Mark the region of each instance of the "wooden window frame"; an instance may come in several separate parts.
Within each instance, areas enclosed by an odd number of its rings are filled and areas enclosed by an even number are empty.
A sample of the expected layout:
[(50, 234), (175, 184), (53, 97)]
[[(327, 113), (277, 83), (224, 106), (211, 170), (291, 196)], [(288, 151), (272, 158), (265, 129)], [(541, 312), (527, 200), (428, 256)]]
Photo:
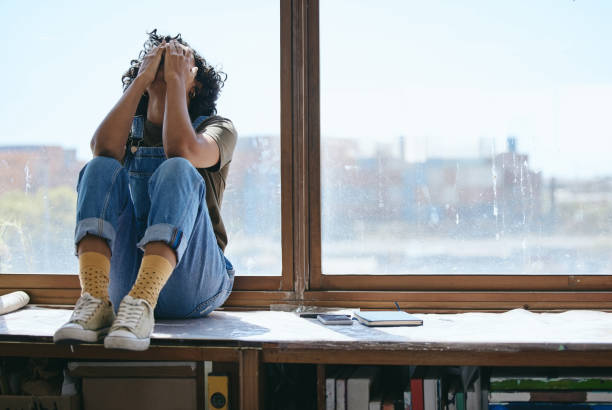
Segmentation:
[(340, 275), (323, 275), (322, 268), (320, 145), (319, 18), (319, 0), (311, 0), (307, 2), (307, 22), (304, 35), (308, 41), (307, 61), (303, 63), (303, 70), (308, 72), (308, 93), (304, 93), (304, 105), (308, 107), (305, 117), (308, 121), (308, 132), (303, 134), (309, 154), (307, 180), (304, 184), (309, 186), (308, 209), (310, 268), (308, 272), (308, 287), (303, 297), (304, 303), (331, 306), (345, 306), (377, 308), (389, 308), (393, 306), (392, 302), (397, 302), (404, 308), (423, 311), (474, 310), (503, 310), (519, 307), (541, 310), (552, 309), (587, 308), (612, 309), (612, 276), (608, 275), (390, 275), (352, 275), (348, 272)]
[[(237, 276), (233, 292), (225, 306), (231, 309), (266, 309), (275, 304), (295, 306), (309, 305), (372, 308), (389, 308), (397, 301), (403, 309), (426, 312), (496, 311), (518, 308), (537, 310), (591, 309), (612, 310), (612, 275), (350, 275), (324, 275), (321, 266), (320, 96), (319, 69), (319, 0), (280, 0), (281, 104), (281, 202), (282, 276)], [(28, 290), (34, 303), (57, 304), (72, 304), (79, 297), (80, 287), (77, 275), (30, 274), (0, 274), (0, 292), (5, 293), (17, 289)]]

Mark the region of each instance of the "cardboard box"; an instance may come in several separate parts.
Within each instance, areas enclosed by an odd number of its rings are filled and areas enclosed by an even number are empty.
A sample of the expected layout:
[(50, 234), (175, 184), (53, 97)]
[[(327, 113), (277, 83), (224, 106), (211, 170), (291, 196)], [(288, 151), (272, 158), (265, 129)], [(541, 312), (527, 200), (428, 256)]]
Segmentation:
[(27, 396), (5, 395), (0, 395), (0, 408), (4, 410), (30, 410), (34, 409), (39, 410), (81, 410), (79, 395), (51, 396)]
[[(129, 409), (166, 410), (164, 409), (191, 410), (197, 408), (197, 384), (198, 378), (196, 362), (84, 362), (69, 362), (68, 367), (70, 376), (80, 378), (84, 410), (112, 409), (117, 410)], [(202, 385), (202, 391), (206, 386)]]
[(192, 378), (103, 378), (83, 377), (82, 382), (83, 410), (105, 410), (109, 409), (120, 410), (146, 409), (151, 410), (166, 410), (170, 409), (183, 410), (196, 410), (196, 380)]

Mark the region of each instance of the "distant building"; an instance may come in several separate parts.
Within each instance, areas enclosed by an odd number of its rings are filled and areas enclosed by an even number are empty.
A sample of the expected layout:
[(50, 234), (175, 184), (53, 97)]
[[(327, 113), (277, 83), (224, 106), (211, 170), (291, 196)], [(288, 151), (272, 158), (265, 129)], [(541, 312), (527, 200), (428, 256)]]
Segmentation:
[(374, 155), (364, 156), (359, 150), (356, 140), (327, 138), (322, 155), (322, 215), (334, 215), (334, 231), (338, 237), (347, 236), (357, 226), (368, 229), (388, 229), (392, 226), (399, 228), (398, 222), (406, 228), (413, 226), (417, 229), (432, 230), (452, 234), (455, 229), (463, 235), (488, 235), (495, 233), (525, 232), (542, 220), (542, 175), (530, 169), (528, 155), (518, 153), (516, 139), (509, 137), (507, 153), (469, 158), (431, 158), (418, 162), (406, 162), (404, 138), (399, 139), (399, 152), (381, 145)]
[(280, 138), (276, 136), (246, 136), (238, 138), (229, 173), (222, 206), (222, 213), (230, 231), (241, 231), (245, 234), (256, 235), (266, 234), (270, 231), (280, 232)]
[(515, 137), (508, 137), (508, 151), (495, 156), (495, 166), (498, 188), (497, 195), (498, 212), (503, 218), (504, 227), (506, 232), (524, 231), (525, 225), (530, 226), (534, 222), (542, 220), (542, 173), (531, 170), (529, 166), (529, 155), (517, 153), (517, 142)]
[(428, 205), (433, 208), (428, 214), (419, 216), (440, 223), (445, 219), (456, 224), (467, 222), (475, 233), (499, 232), (508, 233), (523, 232), (542, 220), (542, 174), (529, 169), (529, 155), (517, 153), (517, 140), (511, 136), (508, 140), (507, 152), (495, 155), (493, 159), (485, 157), (478, 158), (430, 159), (419, 165), (422, 169), (420, 177), (415, 177), (416, 197), (418, 202)]
[(7, 191), (18, 190), (28, 192), (33, 192), (43, 187), (50, 188), (65, 185), (76, 187), (79, 172), (85, 163), (76, 159), (76, 149), (65, 149), (59, 146), (32, 146), (0, 146), (0, 194)]

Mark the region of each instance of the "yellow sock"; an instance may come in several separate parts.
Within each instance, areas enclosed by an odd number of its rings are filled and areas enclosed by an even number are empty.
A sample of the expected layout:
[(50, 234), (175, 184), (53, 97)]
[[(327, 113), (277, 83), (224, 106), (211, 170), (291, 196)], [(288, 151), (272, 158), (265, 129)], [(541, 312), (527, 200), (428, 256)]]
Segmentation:
[(85, 252), (80, 254), (79, 259), (79, 277), (82, 289), (82, 293), (87, 292), (92, 296), (99, 299), (105, 300), (109, 299), (108, 291), (110, 264), (109, 258), (102, 254), (95, 252)]
[(142, 260), (138, 275), (136, 281), (129, 294), (132, 298), (141, 298), (146, 300), (150, 303), (152, 307), (156, 306), (157, 300), (162, 289), (171, 275), (173, 268), (170, 262), (162, 256), (154, 255), (145, 255)]

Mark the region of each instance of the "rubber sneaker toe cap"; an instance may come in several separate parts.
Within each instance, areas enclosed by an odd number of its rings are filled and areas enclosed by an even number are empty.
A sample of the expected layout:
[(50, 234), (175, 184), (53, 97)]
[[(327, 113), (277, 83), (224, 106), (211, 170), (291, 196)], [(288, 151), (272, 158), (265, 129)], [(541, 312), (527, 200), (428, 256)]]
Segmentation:
[(128, 330), (119, 329), (117, 330), (112, 330), (107, 337), (115, 337), (120, 338), (133, 339), (137, 340), (138, 339), (136, 335)]
[(100, 339), (104, 334), (104, 329), (95, 331), (84, 329), (83, 326), (77, 323), (67, 323), (55, 332), (53, 338), (55, 343), (62, 342), (85, 342), (94, 343), (100, 340)]
[(110, 349), (121, 349), (139, 351), (147, 350), (150, 344), (150, 339), (149, 337), (141, 339), (131, 332), (127, 330), (115, 330), (107, 335), (104, 340), (104, 347)]

